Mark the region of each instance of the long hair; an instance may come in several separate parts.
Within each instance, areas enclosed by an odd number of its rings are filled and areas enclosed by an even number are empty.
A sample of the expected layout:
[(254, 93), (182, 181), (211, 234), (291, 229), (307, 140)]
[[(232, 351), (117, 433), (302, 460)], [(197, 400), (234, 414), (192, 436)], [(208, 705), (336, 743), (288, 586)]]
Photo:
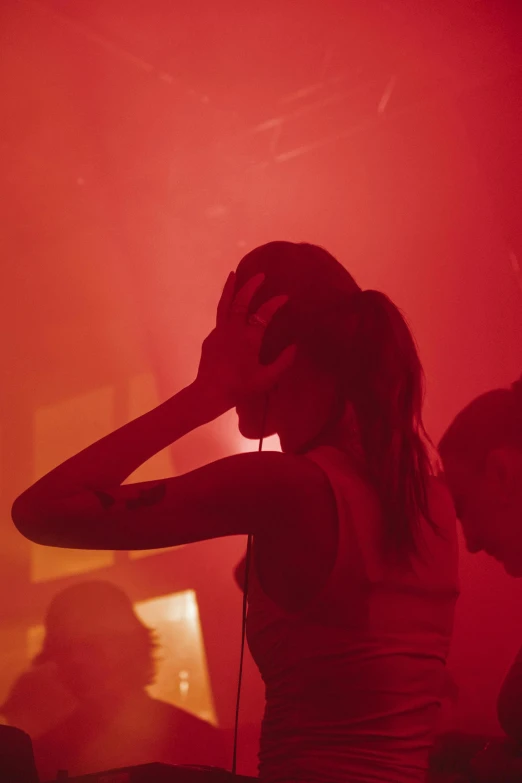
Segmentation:
[(414, 340), (402, 313), (385, 294), (374, 290), (362, 291), (354, 279), (338, 261), (325, 250), (314, 245), (273, 242), (254, 250), (242, 259), (237, 270), (237, 287), (241, 287), (248, 278), (259, 272), (265, 272), (265, 281), (252, 301), (251, 310), (255, 311), (262, 302), (275, 295), (286, 293), (290, 300), (275, 316), (266, 331), (259, 359), (264, 363), (272, 362), (284, 348), (291, 344), (306, 352), (312, 361), (336, 377), (342, 399), (351, 403), (356, 415), (368, 478), (379, 496), (384, 519), (383, 544), (400, 557), (407, 558), (417, 551), (417, 532), (421, 516), (430, 521), (427, 486), (432, 467), (427, 446), (428, 440), (422, 421), (424, 376)]
[(346, 369), (343, 375), (345, 397), (352, 402), (358, 421), (370, 479), (379, 495), (386, 525), (385, 542), (400, 554), (409, 555), (416, 551), (416, 534), (421, 516), (431, 522), (428, 500), (427, 484), (432, 468), (427, 445), (429, 441), (422, 420), (422, 409), (424, 390), (424, 375), (413, 337), (401, 312), (385, 294), (371, 289), (355, 295), (349, 306), (350, 312), (346, 334)]

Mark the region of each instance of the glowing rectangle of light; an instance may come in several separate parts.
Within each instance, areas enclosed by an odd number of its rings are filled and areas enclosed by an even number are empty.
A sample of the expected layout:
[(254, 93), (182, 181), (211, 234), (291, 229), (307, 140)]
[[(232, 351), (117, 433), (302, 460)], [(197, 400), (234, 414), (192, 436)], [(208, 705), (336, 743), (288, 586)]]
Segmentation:
[[(110, 432), (114, 427), (114, 389), (110, 387), (103, 387), (58, 403), (38, 409), (34, 416), (34, 479), (36, 480), (69, 457)], [(113, 561), (113, 553), (108, 551), (90, 551), (49, 548), (31, 544), (31, 579), (35, 582), (86, 572), (111, 565)]]
[(151, 695), (184, 709), (213, 724), (217, 722), (208, 670), (196, 596), (194, 591), (189, 590), (153, 599), (135, 604), (136, 611), (144, 623), (156, 631), (160, 648), (156, 682), (148, 688)]
[[(127, 419), (130, 421), (140, 416), (158, 405), (160, 401), (154, 376), (150, 373), (143, 373), (131, 379), (128, 390), (128, 402)], [(169, 448), (167, 448), (155, 455), (140, 467), (129, 477), (125, 483), (131, 483), (145, 481), (152, 481), (173, 476), (175, 473)], [(141, 559), (165, 551), (164, 549), (152, 549), (150, 550), (140, 550), (128, 552), (130, 559)]]

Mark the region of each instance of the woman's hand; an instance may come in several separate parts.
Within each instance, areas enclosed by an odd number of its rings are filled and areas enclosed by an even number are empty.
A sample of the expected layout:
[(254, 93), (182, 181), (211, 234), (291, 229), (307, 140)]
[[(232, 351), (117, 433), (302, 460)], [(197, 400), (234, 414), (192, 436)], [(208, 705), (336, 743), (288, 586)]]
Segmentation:
[(288, 300), (288, 296), (277, 296), (264, 303), (255, 314), (248, 317), (249, 304), (265, 277), (261, 274), (252, 277), (234, 297), (235, 273), (231, 273), (226, 283), (218, 306), (216, 327), (204, 341), (198, 373), (195, 383), (204, 393), (220, 400), (225, 411), (235, 406), (243, 397), (267, 391), (275, 385), (281, 376), (292, 365), (297, 347), (289, 345), (271, 365), (262, 365), (259, 361), (259, 353), (265, 330), (274, 315)]

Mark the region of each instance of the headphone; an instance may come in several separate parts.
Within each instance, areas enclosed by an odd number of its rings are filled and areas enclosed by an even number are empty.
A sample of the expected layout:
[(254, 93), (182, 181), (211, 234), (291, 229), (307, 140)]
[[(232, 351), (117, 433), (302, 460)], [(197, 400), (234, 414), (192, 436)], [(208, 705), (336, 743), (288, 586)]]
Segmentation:
[[(234, 734), (232, 764), (231, 775), (237, 776), (237, 759), (239, 719), (245, 648), (246, 642), (246, 630), (248, 610), (248, 599), (250, 572), (251, 567), (253, 536), (249, 533), (247, 539), (247, 546), (245, 558), (245, 566), (243, 590), (241, 629), (241, 637), (240, 656), (236, 702), (234, 729)], [(261, 436), (259, 441), (258, 452), (263, 450), (264, 435), (265, 431), (269, 405), (269, 392), (267, 392), (263, 414), (261, 432)]]

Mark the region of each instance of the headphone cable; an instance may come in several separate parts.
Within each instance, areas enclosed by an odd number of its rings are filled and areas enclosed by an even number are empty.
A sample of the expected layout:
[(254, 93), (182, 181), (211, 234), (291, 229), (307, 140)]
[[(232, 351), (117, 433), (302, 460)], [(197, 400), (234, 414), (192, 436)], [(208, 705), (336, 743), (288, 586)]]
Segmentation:
[[(251, 533), (247, 536), (247, 546), (245, 558), (245, 567), (243, 591), (242, 614), (241, 640), (240, 655), (234, 728), (233, 755), (232, 760), (232, 775), (237, 776), (237, 761), (238, 739), (240, 704), (243, 674), (245, 648), (246, 640), (246, 631), (248, 608), (248, 597), (250, 570), (251, 565), (253, 537)], [(263, 450), (264, 435), (268, 406), (268, 394), (267, 396), (262, 423), (262, 435), (259, 442), (258, 453)]]

